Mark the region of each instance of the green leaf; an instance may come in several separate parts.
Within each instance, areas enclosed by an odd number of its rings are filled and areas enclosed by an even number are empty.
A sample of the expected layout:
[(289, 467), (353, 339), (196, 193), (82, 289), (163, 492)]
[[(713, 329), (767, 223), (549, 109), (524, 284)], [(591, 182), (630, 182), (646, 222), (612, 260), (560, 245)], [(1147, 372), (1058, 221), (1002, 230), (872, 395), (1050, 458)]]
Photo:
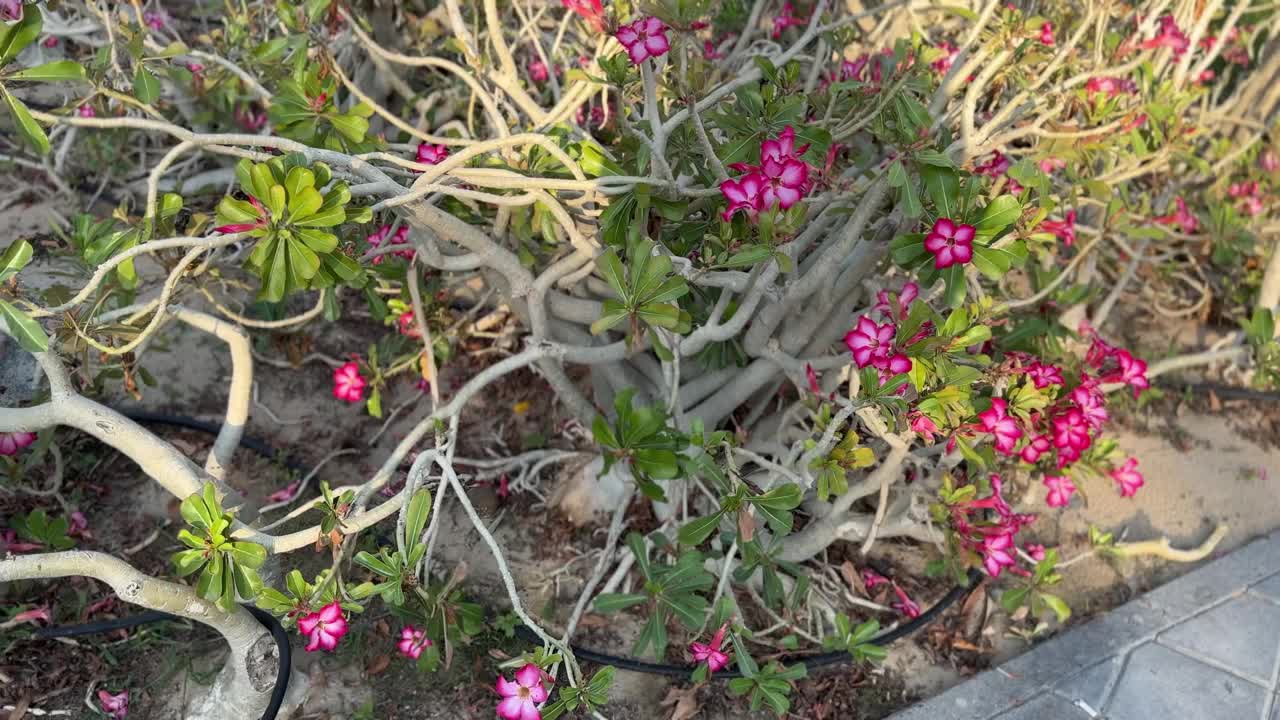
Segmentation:
[(958, 176), (954, 170), (944, 167), (929, 165), (922, 168), (921, 172), (927, 194), (937, 210), (937, 216), (955, 219), (959, 209), (959, 181)]
[(360, 551), (353, 558), (355, 563), (385, 577), (394, 578), (399, 576), (399, 570), (391, 565), (383, 558), (372, 554), (366, 551)]
[(954, 264), (941, 271), (946, 287), (946, 297), (949, 307), (958, 308), (963, 304), (966, 296), (967, 289), (964, 272), (964, 264)]
[(1030, 589), (1026, 587), (1021, 587), (1008, 590), (1002, 594), (1000, 601), (1001, 606), (1009, 613), (1013, 613), (1024, 604)]
[(193, 573), (203, 567), (206, 562), (206, 558), (202, 550), (191, 549), (174, 553), (171, 557), (171, 561), (175, 568), (175, 574), (179, 577), (184, 577)]
[(48, 337), (41, 326), (27, 314), (4, 300), (0, 300), (0, 315), (6, 320), (6, 332), (17, 341), (21, 347), (29, 352), (46, 352), (48, 348)]
[(237, 541), (223, 547), (234, 562), (238, 565), (242, 565), (248, 568), (255, 569), (262, 566), (268, 556), (264, 547), (255, 543), (241, 541)]
[(432, 495), (428, 489), (424, 488), (416, 491), (410, 502), (406, 515), (406, 531), (405, 546), (411, 549), (418, 544), (429, 517), (432, 504)]
[(798, 507), (803, 498), (803, 491), (795, 483), (787, 483), (774, 488), (762, 495), (752, 498), (751, 502), (758, 507), (766, 507), (779, 510), (791, 510)]
[(925, 165), (943, 168), (955, 169), (955, 165), (953, 160), (948, 154), (934, 150), (926, 149), (915, 153), (916, 159)]
[(135, 96), (142, 102), (149, 105), (160, 97), (160, 87), (159, 80), (141, 62), (136, 68), (133, 84)]
[(33, 251), (32, 247), (28, 241), (20, 239), (11, 243), (0, 258), (0, 283), (15, 275), (27, 265), (32, 257)]
[(679, 529), (678, 536), (679, 541), (682, 545), (695, 546), (699, 545), (707, 539), (717, 528), (724, 512), (717, 510), (713, 514), (695, 519), (687, 523)]
[(975, 267), (986, 276), (991, 279), (997, 281), (1004, 277), (1008, 273), (1011, 264), (1009, 256), (1000, 250), (974, 243), (972, 247), (973, 256), (972, 261)]
[(617, 612), (642, 603), (648, 599), (647, 595), (635, 593), (604, 593), (596, 597), (594, 604), (595, 610), (602, 613), (610, 613)]
[(1061, 597), (1047, 593), (1039, 593), (1039, 598), (1055, 612), (1059, 623), (1064, 623), (1070, 618), (1072, 611), (1065, 601)]
[(908, 267), (915, 265), (928, 254), (923, 243), (925, 235), (921, 233), (910, 233), (896, 237), (890, 244), (891, 255), (895, 263), (901, 266)]
[(993, 200), (984, 208), (975, 226), (979, 233), (994, 235), (1018, 219), (1022, 212), (1022, 208), (1017, 198), (1011, 195), (1001, 195)]
[(70, 60), (60, 60), (17, 71), (8, 76), (6, 80), (16, 80), (40, 82), (84, 80), (85, 76), (84, 68), (77, 62)]
[(368, 128), (368, 120), (355, 115), (344, 115), (326, 114), (327, 118), (337, 131), (350, 141), (357, 143), (363, 141)]
[(213, 527), (214, 518), (202, 497), (198, 494), (192, 494), (182, 501), (179, 512), (187, 523), (199, 529), (207, 531)]
[(765, 245), (750, 245), (731, 256), (723, 265), (730, 268), (745, 267), (754, 265), (767, 259), (772, 256), (773, 250), (769, 247)]
[(232, 567), (232, 577), (234, 581), (235, 593), (247, 600), (251, 600), (257, 597), (262, 589), (262, 580), (255, 569), (236, 563)]
[(26, 47), (38, 37), (41, 31), (43, 20), (41, 12), (37, 5), (31, 4), (23, 7), (23, 15), (17, 22), (3, 27), (0, 31), (0, 66), (5, 65), (19, 54)]
[(597, 260), (597, 266), (605, 280), (618, 296), (619, 300), (625, 303), (628, 298), (627, 286), (624, 269), (621, 261), (613, 249), (607, 249)]
[(23, 103), (0, 86), (0, 93), (3, 97), (14, 120), (19, 133), (25, 141), (41, 155), (47, 154), (50, 149), (49, 140), (42, 127), (37, 123)]

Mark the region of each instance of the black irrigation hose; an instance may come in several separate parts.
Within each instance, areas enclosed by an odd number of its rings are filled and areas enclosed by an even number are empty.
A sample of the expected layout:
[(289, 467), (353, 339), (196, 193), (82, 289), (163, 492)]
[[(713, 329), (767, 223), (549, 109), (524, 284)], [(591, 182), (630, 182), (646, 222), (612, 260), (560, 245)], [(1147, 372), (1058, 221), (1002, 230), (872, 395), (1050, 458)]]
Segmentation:
[[(942, 599), (915, 618), (881, 633), (871, 640), (871, 644), (885, 646), (926, 626), (957, 602), (966, 597), (977, 587), (982, 577), (981, 571), (971, 570), (966, 584), (953, 587)], [(688, 677), (698, 666), (647, 662), (633, 658), (617, 656), (570, 644), (570, 648), (579, 660), (604, 665), (611, 665), (621, 670), (681, 678)], [(277, 680), (270, 703), (261, 720), (274, 720), (286, 691), (291, 663), (291, 652), (287, 634), (275, 617), (255, 607), (245, 605), (271, 632), (279, 647), (280, 657)], [(69, 626), (44, 628), (35, 633), (35, 637), (65, 637), (97, 633), (164, 620), (181, 619), (168, 613), (149, 611), (128, 618)], [(123, 413), (135, 422), (159, 424), (217, 434), (221, 425), (188, 417), (138, 410), (128, 410)], [(847, 651), (836, 651), (822, 654), (785, 656), (781, 660), (786, 664), (803, 664), (808, 671), (849, 662), (853, 659)], [(280, 459), (287, 468), (302, 472), (307, 470), (304, 465), (264, 442), (242, 435), (239, 445), (272, 460)], [(541, 644), (541, 639), (526, 626), (520, 624), (515, 631), (520, 638), (533, 644)], [(736, 670), (725, 670), (713, 675), (717, 679), (729, 679), (743, 676)]]
[[(241, 604), (249, 613), (270, 632), (278, 650), (277, 675), (268, 704), (260, 720), (275, 720), (278, 714), (287, 691), (292, 665), (290, 641), (288, 635), (276, 617), (269, 613), (252, 605)], [(127, 617), (68, 626), (54, 626), (36, 629), (33, 633), (33, 637), (42, 639), (47, 638), (74, 637), (101, 633), (163, 621), (183, 621), (187, 618), (160, 611), (151, 610)]]

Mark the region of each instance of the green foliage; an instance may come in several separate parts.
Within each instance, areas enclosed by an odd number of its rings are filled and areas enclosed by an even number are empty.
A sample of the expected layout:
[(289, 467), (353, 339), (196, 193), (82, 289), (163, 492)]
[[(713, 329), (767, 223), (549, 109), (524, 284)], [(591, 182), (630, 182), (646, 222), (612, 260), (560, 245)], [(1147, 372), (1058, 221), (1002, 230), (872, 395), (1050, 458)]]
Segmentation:
[(1253, 348), (1258, 368), (1253, 380), (1255, 386), (1263, 388), (1280, 386), (1280, 339), (1277, 339), (1275, 317), (1269, 309), (1258, 307), (1249, 320), (1241, 320), (1240, 324), (1249, 343)]
[(605, 666), (596, 671), (583, 687), (577, 688), (565, 686), (560, 689), (556, 699), (541, 710), (542, 720), (555, 720), (567, 712), (574, 712), (580, 709), (588, 714), (601, 710), (607, 702), (616, 670), (613, 666)]
[(615, 251), (609, 247), (597, 260), (598, 268), (617, 297), (604, 300), (601, 318), (591, 324), (591, 333), (597, 335), (625, 321), (629, 322), (628, 341), (633, 345), (639, 341), (643, 330), (641, 323), (650, 328), (660, 328), (681, 334), (689, 332), (691, 321), (689, 313), (681, 309), (675, 301), (687, 294), (689, 290), (684, 278), (674, 275), (671, 259), (663, 254), (654, 255), (655, 243), (647, 238), (629, 244), (627, 251), (627, 263), (625, 267)]
[(11, 92), (8, 86), (12, 83), (37, 82), (77, 81), (85, 78), (84, 70), (79, 64), (69, 60), (56, 61), (33, 67), (11, 71), (5, 68), (28, 46), (39, 37), (43, 24), (42, 11), (37, 4), (21, 6), (23, 15), (16, 23), (0, 25), (0, 95), (22, 140), (40, 154), (47, 154), (50, 149), (48, 137), (25, 104)]
[(196, 588), (199, 596), (214, 603), (228, 613), (235, 607), (237, 595), (248, 601), (256, 598), (263, 586), (256, 570), (265, 562), (267, 555), (265, 548), (254, 543), (232, 540), (229, 531), (234, 519), (232, 513), (223, 510), (214, 485), (208, 481), (200, 492), (184, 499), (180, 507), (181, 516), (196, 533), (184, 528), (178, 532), (178, 539), (189, 548), (172, 554), (171, 560), (179, 577), (199, 573)]
[(75, 540), (68, 536), (69, 522), (66, 517), (50, 518), (43, 509), (36, 509), (27, 514), (16, 514), (11, 521), (10, 526), (19, 536), (35, 543), (43, 545), (52, 550), (66, 550), (75, 546)]
[(806, 666), (800, 663), (787, 667), (775, 661), (749, 674), (744, 672), (745, 677), (730, 679), (728, 686), (731, 693), (736, 696), (749, 695), (750, 708), (753, 712), (766, 705), (779, 717), (785, 716), (790, 708), (789, 695), (792, 689), (792, 683), (807, 676)]
[(667, 413), (662, 407), (633, 407), (634, 390), (629, 389), (617, 394), (614, 403), (617, 417), (612, 427), (604, 416), (597, 416), (592, 426), (594, 438), (604, 450), (604, 462), (606, 471), (616, 462), (626, 462), (642, 492), (654, 499), (664, 499), (663, 490), (653, 481), (671, 479), (681, 476), (680, 457), (676, 454), (688, 445), (688, 438), (670, 425)]
[(1071, 609), (1061, 597), (1044, 590), (1060, 582), (1062, 578), (1056, 571), (1058, 560), (1057, 550), (1048, 550), (1043, 560), (1038, 561), (1032, 575), (1017, 586), (1005, 590), (1000, 599), (1002, 607), (1011, 614), (1025, 605), (1033, 618), (1040, 618), (1051, 612), (1055, 615), (1059, 623), (1065, 623), (1071, 615)]
[(320, 525), (322, 535), (328, 535), (336, 529), (345, 526), (345, 519), (351, 511), (355, 498), (355, 491), (347, 490), (338, 496), (334, 495), (327, 481), (321, 481), (322, 498), (314, 503), (313, 508), (322, 514)]
[(836, 615), (834, 620), (835, 632), (823, 638), (824, 647), (828, 650), (846, 650), (855, 662), (881, 662), (887, 657), (887, 650), (872, 641), (880, 633), (880, 624), (873, 618), (854, 627), (848, 617), (842, 613)]
[(257, 241), (246, 263), (261, 279), (260, 300), (279, 302), (290, 292), (310, 288), (324, 288), (342, 284), (360, 287), (364, 284), (364, 273), (357, 263), (338, 249), (338, 238), (329, 230), (345, 222), (364, 223), (372, 217), (367, 209), (349, 209), (350, 193), (345, 183), (336, 181), (325, 192), (320, 191), (331, 181), (331, 170), (321, 162), (308, 166), (302, 154), (291, 154), (258, 165), (242, 159), (236, 166), (236, 175), (242, 191), (252, 199), (248, 202), (224, 196), (217, 209), (217, 223), (227, 232), (246, 232)]
[(337, 106), (337, 81), (332, 74), (322, 77), (321, 66), (313, 65), (285, 80), (272, 98), (267, 115), (281, 135), (314, 147), (347, 152), (361, 152), (373, 149), (377, 145), (366, 137), (369, 125), (367, 120), (373, 113), (373, 107), (361, 102), (344, 111)]

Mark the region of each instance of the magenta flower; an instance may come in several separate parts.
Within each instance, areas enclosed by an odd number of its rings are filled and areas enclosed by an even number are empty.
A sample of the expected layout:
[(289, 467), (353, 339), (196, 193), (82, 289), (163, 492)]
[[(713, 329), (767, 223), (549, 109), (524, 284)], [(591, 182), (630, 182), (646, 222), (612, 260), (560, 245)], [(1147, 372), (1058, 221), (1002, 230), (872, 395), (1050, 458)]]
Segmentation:
[(1189, 40), (1178, 27), (1172, 15), (1164, 15), (1159, 20), (1160, 28), (1156, 37), (1146, 41), (1140, 46), (1146, 49), (1154, 49), (1166, 46), (1172, 50), (1175, 57), (1179, 57), (1189, 48)]
[(69, 523), (67, 532), (68, 536), (75, 537), (80, 537), (88, 539), (93, 538), (89, 528), (89, 522), (83, 512), (77, 510), (70, 513), (68, 517)]
[(820, 394), (821, 392), (818, 376), (811, 364), (806, 363), (805, 368), (806, 379), (810, 390), (815, 394)]
[(273, 503), (285, 502), (291, 500), (297, 494), (300, 482), (295, 480), (287, 485), (283, 488), (272, 493), (268, 496), (268, 500)]
[(256, 132), (266, 125), (268, 118), (266, 112), (252, 105), (242, 105), (237, 107), (233, 112), (233, 117), (238, 125), (243, 129), (249, 132)]
[(255, 197), (251, 195), (246, 199), (253, 206), (258, 214), (258, 218), (255, 222), (249, 223), (234, 223), (214, 228), (215, 232), (227, 234), (242, 232), (248, 232), (256, 229), (268, 227), (270, 219), (270, 211)]
[(870, 60), (868, 55), (865, 54), (858, 56), (854, 61), (842, 60), (838, 77), (839, 81), (845, 81), (856, 80), (860, 82), (864, 80), (863, 73)]
[(543, 683), (543, 673), (536, 664), (528, 663), (515, 673), (515, 682), (509, 681), (502, 675), (497, 676), (496, 691), (503, 699), (497, 706), (497, 715), (505, 720), (541, 720), (539, 706), (548, 699), (549, 694)]
[(803, 25), (808, 21), (804, 18), (794, 15), (795, 9), (791, 0), (785, 0), (781, 13), (773, 19), (773, 28), (771, 36), (774, 40), (780, 38), (782, 32), (788, 27)]
[(447, 146), (440, 144), (422, 143), (417, 146), (416, 153), (416, 161), (419, 163), (434, 165), (443, 161), (450, 155)]
[(35, 442), (37, 436), (33, 433), (17, 431), (19, 432), (0, 433), (0, 455), (13, 456)]
[(844, 342), (853, 355), (855, 363), (860, 368), (888, 361), (895, 332), (895, 326), (891, 323), (877, 324), (867, 316), (861, 316), (855, 328), (845, 335)]
[(363, 401), (363, 393), (367, 383), (360, 373), (358, 364), (354, 362), (348, 362), (333, 371), (333, 397), (351, 403)]
[(23, 12), (23, 4), (22, 0), (0, 0), (0, 20), (7, 21), (21, 19)]
[[(379, 247), (390, 237), (390, 245), (408, 245), (409, 226), (403, 225), (391, 236), (391, 225), (385, 224), (379, 227), (377, 231), (365, 237), (370, 247)], [(413, 259), (415, 251), (411, 249), (397, 250), (391, 254), (409, 260)], [(386, 259), (387, 255), (377, 255), (372, 259), (372, 264), (376, 265), (380, 264)]]
[(1196, 83), (1200, 85), (1206, 84), (1214, 80), (1216, 76), (1216, 72), (1212, 69), (1206, 69), (1199, 73), (1196, 78)]
[(1267, 149), (1260, 154), (1258, 162), (1260, 169), (1269, 173), (1276, 171), (1277, 168), (1280, 168), (1280, 158), (1272, 149)]
[(331, 652), (335, 649), (338, 643), (348, 630), (348, 625), (339, 602), (335, 600), (319, 610), (304, 616), (297, 621), (299, 632), (309, 637), (309, 642), (305, 648), (308, 653), (320, 649)]
[(967, 264), (972, 258), (972, 242), (976, 232), (974, 226), (964, 224), (958, 225), (948, 218), (938, 218), (924, 241), (925, 248), (935, 256), (934, 266), (939, 270), (956, 264)]
[(809, 166), (801, 160), (790, 159), (780, 162), (768, 157), (763, 157), (759, 175), (764, 183), (760, 198), (761, 210), (771, 210), (776, 205), (785, 210), (795, 205), (805, 194), (809, 179)]
[(1039, 36), (1039, 41), (1044, 45), (1049, 46), (1053, 46), (1055, 42), (1052, 23), (1046, 22), (1041, 25)]
[(633, 64), (638, 65), (646, 59), (652, 57), (658, 57), (668, 52), (670, 46), (666, 33), (668, 29), (662, 21), (655, 17), (642, 17), (631, 24), (620, 27), (615, 36), (627, 51)]
[(907, 282), (898, 294), (896, 300), (896, 312), (892, 307), (888, 290), (881, 290), (877, 292), (877, 302), (873, 309), (891, 321), (903, 321), (908, 317), (910, 305), (919, 296), (919, 286), (914, 282)]
[(144, 13), (143, 17), (146, 25), (151, 28), (157, 30), (163, 29), (167, 24), (169, 17), (167, 13), (162, 10), (160, 11), (151, 11)]
[(117, 720), (123, 719), (127, 716), (129, 703), (129, 691), (125, 690), (118, 694), (113, 695), (104, 690), (99, 689), (97, 694), (102, 712), (108, 716)]
[(941, 41), (936, 47), (944, 53), (941, 57), (931, 63), (931, 68), (937, 72), (945, 75), (950, 69), (959, 53), (959, 48), (945, 41)]
[(1039, 161), (1039, 167), (1041, 171), (1047, 174), (1051, 174), (1056, 171), (1066, 167), (1065, 161), (1055, 157), (1047, 157)]
[(532, 81), (540, 84), (546, 82), (549, 78), (549, 71), (547, 65), (540, 59), (534, 59), (529, 62), (528, 69), (529, 76)]
[(1097, 93), (1103, 93), (1109, 98), (1121, 93), (1131, 93), (1136, 91), (1136, 84), (1128, 78), (1108, 77), (1093, 77), (1088, 80), (1085, 87), (1087, 93), (1090, 97)]
[(895, 582), (892, 586), (898, 601), (892, 603), (891, 607), (896, 610), (909, 619), (915, 619), (921, 614), (921, 610), (918, 604), (912, 600), (902, 588)]
[(924, 438), (926, 442), (931, 444), (933, 442), (935, 433), (941, 433), (936, 424), (926, 415), (922, 413), (915, 413), (910, 420), (910, 429)]
[(1053, 385), (1062, 385), (1064, 382), (1060, 368), (1053, 365), (1045, 364), (1037, 360), (1027, 367), (1025, 371), (1028, 376), (1032, 379), (1034, 385), (1038, 390)]
[(96, 116), (96, 112), (92, 105), (86, 103), (77, 107), (77, 115), (84, 118), (91, 118)]
[(730, 203), (722, 213), (723, 220), (729, 222), (738, 209), (745, 210), (750, 221), (754, 221), (762, 207), (762, 192), (764, 188), (765, 181), (763, 177), (756, 173), (751, 173), (736, 180), (730, 179), (721, 183), (720, 188), (723, 195)]
[(988, 535), (983, 538), (980, 550), (983, 556), (983, 565), (989, 575), (994, 578), (998, 578), (1003, 568), (1008, 567), (1014, 567), (1016, 563), (1013, 536), (1012, 531), (993, 535)]
[(1188, 234), (1193, 233), (1198, 229), (1198, 219), (1194, 214), (1188, 211), (1185, 200), (1180, 196), (1175, 199), (1177, 211), (1166, 215), (1153, 218), (1155, 222), (1163, 224), (1176, 224), (1180, 226), (1183, 232)]
[(603, 32), (605, 28), (604, 11), (600, 0), (561, 0), (563, 6), (582, 17), (598, 32)]
[(42, 549), (43, 545), (39, 543), (20, 542), (15, 531), (11, 529), (0, 530), (0, 551), (17, 554), (29, 552)]
[(10, 620), (6, 622), (6, 625), (15, 625), (23, 623), (29, 623), (33, 625), (37, 625), (37, 621), (42, 621), (46, 624), (52, 622), (52, 616), (48, 606), (41, 606), (32, 609), (17, 613)]
[(1010, 456), (1018, 440), (1023, 436), (1023, 432), (1018, 426), (1016, 420), (1007, 414), (1007, 401), (1002, 398), (993, 398), (990, 409), (977, 414), (983, 431), (993, 434), (995, 439), (994, 444), (997, 451)]
[(1135, 398), (1143, 390), (1149, 388), (1149, 381), (1146, 376), (1147, 366), (1145, 361), (1135, 358), (1126, 350), (1119, 350), (1114, 354), (1119, 367), (1118, 371), (1109, 377), (1110, 381), (1126, 383), (1133, 388)]
[(988, 160), (974, 167), (974, 173), (981, 175), (985, 175), (994, 178), (1005, 174), (1009, 168), (1011, 164), (1007, 157), (997, 149)]
[(1077, 490), (1069, 477), (1065, 476), (1045, 476), (1043, 483), (1047, 489), (1046, 503), (1049, 507), (1058, 508), (1068, 507), (1071, 498)]
[(398, 651), (406, 657), (417, 660), (425, 648), (432, 645), (431, 639), (427, 638), (424, 631), (417, 629), (410, 625), (406, 625), (402, 630), (401, 638), (397, 644)]
[(1034, 560), (1038, 562), (1043, 561), (1046, 555), (1046, 550), (1044, 546), (1039, 544), (1028, 544), (1024, 546), (1024, 548), (1028, 555)]
[(789, 125), (775, 138), (767, 139), (761, 143), (761, 157), (762, 163), (768, 159), (780, 163), (790, 160), (799, 160), (809, 147), (809, 143), (799, 147), (795, 147), (795, 129)]
[(1088, 425), (1082, 412), (1076, 408), (1072, 408), (1052, 420), (1053, 430), (1053, 444), (1059, 451), (1060, 459), (1065, 459), (1069, 462), (1078, 459), (1081, 451), (1088, 448), (1091, 443), (1091, 439), (1088, 433)]
[(725, 58), (727, 56), (718, 49), (716, 45), (711, 40), (705, 40), (703, 46), (703, 54), (705, 59), (710, 60), (716, 60)]
[(1066, 213), (1064, 220), (1057, 221), (1053, 220), (1046, 220), (1041, 223), (1041, 228), (1046, 232), (1052, 233), (1068, 247), (1072, 246), (1076, 239), (1075, 231), (1076, 211), (1073, 209)]
[(728, 624), (724, 624), (714, 634), (709, 644), (694, 642), (690, 644), (690, 653), (696, 663), (706, 663), (709, 675), (726, 667), (730, 660), (730, 655), (721, 649)]
[(1036, 463), (1042, 455), (1050, 450), (1051, 444), (1048, 436), (1041, 434), (1032, 437), (1022, 449), (1019, 454), (1020, 458), (1025, 462), (1032, 464)]
[(891, 583), (888, 579), (882, 575), (871, 569), (868, 568), (861, 571), (861, 576), (865, 587), (868, 591), (872, 590), (881, 585)]
[(1111, 477), (1116, 482), (1122, 497), (1132, 497), (1145, 484), (1143, 475), (1135, 469), (1139, 462), (1133, 457), (1127, 459), (1121, 467), (1110, 472)]
[(1085, 421), (1091, 428), (1098, 429), (1108, 420), (1108, 413), (1105, 406), (1105, 399), (1095, 388), (1082, 385), (1073, 390), (1070, 395), (1072, 401), (1083, 415)]

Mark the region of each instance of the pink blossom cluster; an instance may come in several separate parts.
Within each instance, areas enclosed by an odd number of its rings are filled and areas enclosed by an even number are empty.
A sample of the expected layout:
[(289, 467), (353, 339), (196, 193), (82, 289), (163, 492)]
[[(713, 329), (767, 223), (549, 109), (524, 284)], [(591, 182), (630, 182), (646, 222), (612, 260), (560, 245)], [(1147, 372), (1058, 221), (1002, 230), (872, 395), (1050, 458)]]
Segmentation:
[(125, 690), (117, 694), (112, 694), (105, 690), (100, 689), (97, 693), (100, 708), (105, 715), (116, 720), (121, 720), (127, 716), (129, 707), (129, 691)]
[[(409, 245), (408, 236), (409, 228), (406, 224), (401, 226), (392, 234), (392, 226), (388, 224), (380, 225), (378, 230), (368, 235), (365, 239), (371, 248), (376, 248), (387, 242), (392, 245)], [(413, 259), (415, 250), (409, 248), (402, 250), (397, 250), (389, 254), (409, 260)], [(387, 254), (379, 254), (372, 259), (372, 264), (379, 265), (386, 259)]]
[(638, 19), (631, 24), (622, 26), (614, 36), (626, 50), (633, 65), (639, 65), (646, 59), (659, 57), (669, 52), (670, 46), (666, 33), (668, 29), (666, 25), (656, 17), (649, 16)]
[(449, 150), (444, 144), (420, 143), (416, 149), (416, 161), (423, 164), (434, 165), (444, 161), (449, 155)]
[(1071, 247), (1076, 240), (1075, 227), (1077, 212), (1073, 209), (1066, 212), (1064, 220), (1046, 220), (1041, 222), (1041, 229), (1056, 236), (1067, 247)]
[(790, 0), (786, 0), (783, 5), (783, 9), (773, 20), (773, 25), (771, 36), (775, 40), (780, 38), (782, 33), (786, 28), (796, 26), (804, 26), (807, 22), (807, 18), (796, 16), (794, 4)]
[(922, 613), (919, 605), (909, 597), (899, 584), (870, 569), (863, 569), (861, 575), (864, 586), (869, 591), (886, 584), (890, 585), (896, 597), (895, 601), (891, 603), (891, 607), (909, 619), (917, 618)]
[(709, 675), (722, 669), (728, 665), (731, 657), (729, 653), (721, 649), (728, 626), (726, 622), (714, 634), (709, 643), (694, 642), (690, 643), (690, 653), (695, 663), (706, 663)]
[(419, 659), (424, 649), (432, 645), (431, 640), (425, 636), (425, 632), (410, 625), (406, 625), (402, 630), (400, 639), (397, 644), (397, 649), (403, 656), (415, 660)]
[(0, 455), (13, 456), (35, 442), (37, 436), (33, 433), (17, 431), (19, 432), (0, 433)]
[(553, 684), (553, 680), (536, 665), (529, 662), (515, 673), (515, 681), (510, 681), (500, 674), (496, 682), (496, 692), (503, 698), (496, 707), (496, 714), (505, 720), (541, 720), (541, 706), (549, 699), (549, 691), (546, 685)]
[[(853, 60), (842, 60), (838, 69), (832, 78), (828, 78), (823, 84), (829, 84), (834, 81), (842, 82), (855, 81), (869, 85), (864, 90), (868, 95), (879, 91), (883, 82), (884, 63), (874, 55), (864, 53), (859, 55)], [(896, 74), (912, 61), (909, 56), (905, 61), (893, 68), (892, 72)], [(890, 48), (884, 48), (878, 55), (885, 57), (893, 57), (894, 51)]]
[(1178, 225), (1182, 231), (1187, 234), (1193, 233), (1198, 229), (1199, 223), (1198, 219), (1194, 213), (1190, 212), (1184, 199), (1180, 196), (1175, 198), (1176, 211), (1165, 215), (1152, 218), (1154, 222), (1169, 225)]
[(582, 17), (596, 32), (603, 32), (605, 28), (605, 18), (601, 0), (561, 0), (563, 6)]
[(943, 55), (931, 63), (931, 68), (940, 74), (945, 75), (951, 68), (959, 54), (959, 48), (948, 42), (942, 41), (935, 48), (943, 52)]
[(962, 548), (980, 556), (983, 568), (993, 578), (998, 577), (1005, 570), (1024, 576), (1030, 574), (1017, 565), (1016, 536), (1022, 529), (1035, 522), (1036, 515), (1015, 513), (1002, 495), (1003, 485), (999, 475), (992, 474), (989, 479), (991, 492), (989, 496), (955, 503), (949, 506), (950, 526)]
[(729, 179), (720, 184), (721, 193), (729, 203), (721, 216), (727, 223), (739, 209), (745, 211), (750, 221), (755, 221), (760, 212), (770, 211), (776, 207), (786, 211), (797, 203), (813, 189), (810, 177), (812, 169), (801, 157), (810, 145), (795, 146), (796, 133), (791, 126), (787, 126), (777, 137), (763, 141), (760, 148), (760, 164), (732, 163), (729, 168), (744, 174), (736, 179)]
[(348, 624), (339, 602), (335, 600), (315, 612), (310, 613), (298, 619), (297, 624), (300, 633), (307, 636), (309, 641), (305, 648), (308, 653), (318, 650), (333, 651), (348, 630)]
[(1250, 216), (1258, 215), (1264, 209), (1260, 183), (1256, 180), (1247, 182), (1232, 183), (1229, 188), (1228, 193), (1231, 197), (1240, 200), (1240, 210)]
[[(1006, 156), (998, 150), (994, 150), (991, 157), (986, 161), (975, 166), (974, 170), (975, 174), (986, 176), (995, 179), (1005, 175), (1012, 165)], [(1011, 177), (1007, 177), (1007, 191), (1017, 195), (1022, 192), (1023, 186)]]
[(1170, 48), (1173, 52), (1175, 58), (1182, 56), (1189, 47), (1190, 41), (1177, 25), (1172, 15), (1167, 14), (1159, 18), (1159, 26), (1157, 34), (1154, 38), (1145, 41), (1140, 45), (1145, 49), (1154, 49), (1164, 47)]
[(1096, 94), (1101, 93), (1110, 98), (1122, 93), (1131, 93), (1136, 92), (1137, 88), (1133, 80), (1126, 78), (1102, 76), (1090, 78), (1085, 84), (1086, 93), (1091, 97)]

